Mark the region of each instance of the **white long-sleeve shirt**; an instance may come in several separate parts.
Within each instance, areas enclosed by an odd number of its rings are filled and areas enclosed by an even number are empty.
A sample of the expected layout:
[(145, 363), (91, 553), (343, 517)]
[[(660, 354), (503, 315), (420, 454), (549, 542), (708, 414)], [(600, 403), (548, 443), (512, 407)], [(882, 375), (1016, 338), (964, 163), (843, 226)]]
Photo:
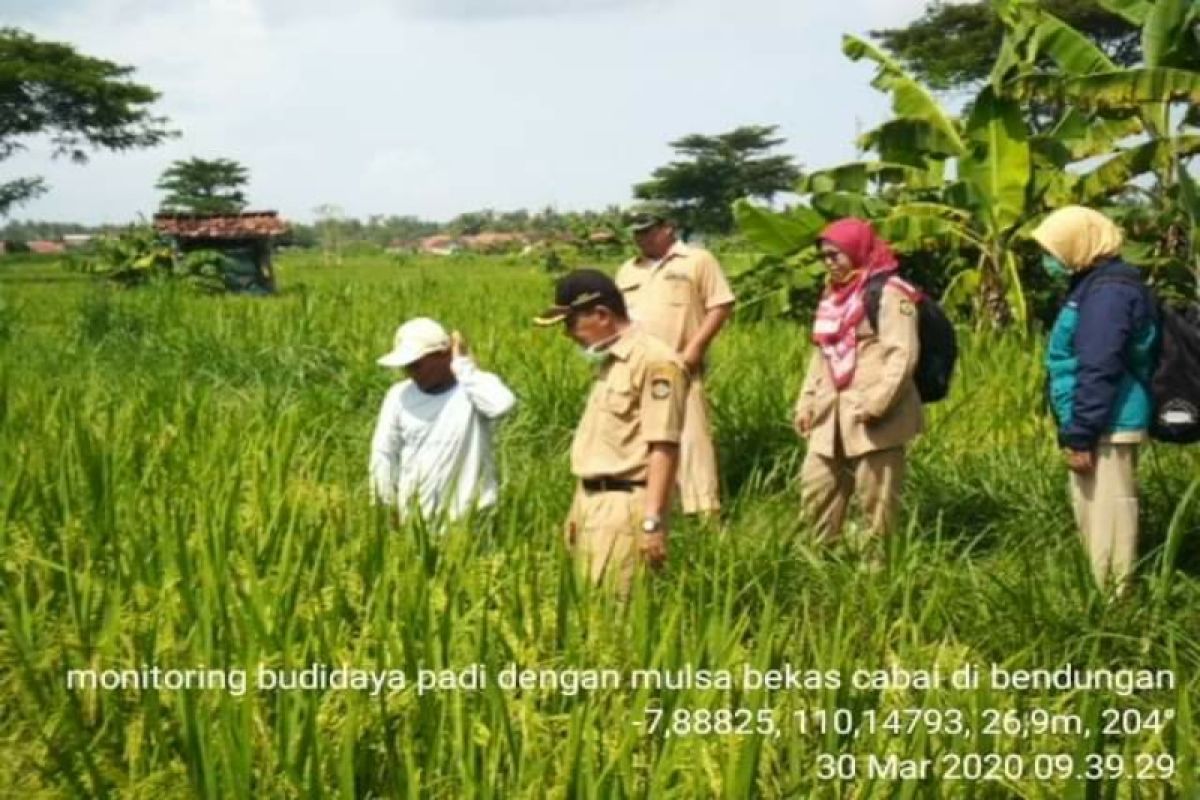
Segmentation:
[(458, 356), (450, 364), (457, 381), (453, 387), (439, 394), (424, 393), (411, 379), (394, 384), (385, 395), (372, 440), (370, 460), (371, 491), (376, 502), (397, 505), (403, 518), (415, 499), (425, 517), (444, 512), (453, 520), (471, 509), (492, 506), (496, 501), (498, 491), (492, 439), (495, 423), (514, 408), (516, 398), (498, 376), (478, 369), (468, 356)]

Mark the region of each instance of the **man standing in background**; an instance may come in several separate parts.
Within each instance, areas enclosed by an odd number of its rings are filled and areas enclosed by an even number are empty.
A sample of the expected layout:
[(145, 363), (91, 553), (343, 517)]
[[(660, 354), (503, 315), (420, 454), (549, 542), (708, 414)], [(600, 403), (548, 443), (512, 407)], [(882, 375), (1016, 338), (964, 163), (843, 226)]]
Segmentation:
[(466, 344), (457, 332), (449, 337), (441, 325), (429, 318), (414, 318), (396, 330), (393, 350), (377, 360), (381, 366), (404, 369), (409, 379), (394, 384), (385, 396), (372, 440), (370, 459), (372, 497), (376, 502), (397, 505), (402, 519), (415, 508), (427, 517), (445, 514), (452, 520), (496, 503), (497, 485), (492, 439), (496, 423), (516, 405), (514, 395), (496, 375), (478, 369), (469, 355)]
[(678, 475), (681, 502), (684, 513), (714, 515), (720, 510), (720, 486), (707, 399), (704, 392), (703, 377), (707, 350), (733, 311), (734, 296), (717, 260), (708, 251), (677, 241), (675, 227), (662, 210), (647, 207), (631, 215), (629, 227), (640, 254), (621, 265), (615, 280), (626, 301), (631, 319), (643, 329), (678, 352), (690, 374)]

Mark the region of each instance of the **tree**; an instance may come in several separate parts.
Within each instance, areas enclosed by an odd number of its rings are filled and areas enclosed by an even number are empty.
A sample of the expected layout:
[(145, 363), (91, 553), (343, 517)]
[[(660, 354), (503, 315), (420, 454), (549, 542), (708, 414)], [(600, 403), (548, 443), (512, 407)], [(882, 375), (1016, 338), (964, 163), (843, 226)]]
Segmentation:
[[(88, 149), (118, 151), (155, 146), (173, 133), (166, 128), (166, 119), (150, 114), (150, 107), (160, 96), (155, 90), (128, 80), (133, 68), (80, 54), (69, 44), (39, 41), (29, 34), (13, 28), (0, 28), (0, 162), (24, 148), (21, 139), (41, 134), (49, 136), (54, 156), (67, 156), (77, 163), (86, 162)], [(48, 190), (43, 178), (25, 177), (0, 183), (0, 216), (6, 216), (12, 208)]]
[(242, 189), (248, 182), (248, 172), (245, 167), (229, 159), (208, 160), (193, 158), (175, 161), (166, 169), (155, 187), (167, 193), (161, 204), (162, 211), (177, 213), (238, 213), (248, 204)]
[(774, 136), (778, 126), (742, 126), (732, 131), (714, 136), (691, 134), (669, 144), (681, 158), (653, 171), (651, 180), (635, 185), (633, 194), (640, 199), (662, 201), (670, 205), (685, 233), (694, 230), (715, 234), (729, 233), (733, 228), (732, 202), (746, 197), (770, 200), (776, 194), (789, 191), (801, 172), (790, 155), (766, 155), (786, 140)]
[[(871, 31), (871, 36), (882, 43), (914, 76), (936, 90), (972, 88), (989, 76), (1005, 38), (1006, 27), (992, 2), (987, 0), (965, 3), (951, 3), (935, 0), (928, 4), (922, 17), (904, 28)], [(1093, 0), (1042, 0), (1041, 7), (1074, 29), (1086, 35), (1118, 66), (1131, 66), (1142, 59), (1142, 51), (1138, 25)]]

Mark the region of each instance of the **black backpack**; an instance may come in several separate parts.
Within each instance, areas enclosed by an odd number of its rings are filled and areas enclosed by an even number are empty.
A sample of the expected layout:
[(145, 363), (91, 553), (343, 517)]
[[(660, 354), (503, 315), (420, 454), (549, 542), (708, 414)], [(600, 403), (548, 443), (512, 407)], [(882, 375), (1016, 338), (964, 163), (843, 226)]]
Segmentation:
[(1151, 380), (1150, 390), (1156, 406), (1149, 431), (1152, 437), (1165, 442), (1188, 444), (1200, 441), (1200, 304), (1175, 308), (1159, 300), (1160, 344), (1157, 364)]
[(1152, 438), (1169, 443), (1186, 444), (1200, 442), (1200, 305), (1194, 304), (1175, 307), (1160, 299), (1153, 290), (1140, 280), (1123, 276), (1110, 276), (1096, 281), (1095, 285), (1110, 282), (1126, 283), (1140, 286), (1149, 294), (1152, 306), (1156, 308), (1161, 333), (1156, 363), (1148, 388), (1155, 406), (1149, 432)]
[[(916, 295), (913, 299), (917, 309), (919, 348), (918, 362), (913, 377), (922, 403), (933, 403), (944, 399), (948, 394), (958, 351), (955, 329), (942, 308), (932, 298), (913, 286)], [(893, 274), (884, 272), (869, 279), (866, 289), (866, 314), (873, 328), (878, 329), (879, 306), (884, 287)]]

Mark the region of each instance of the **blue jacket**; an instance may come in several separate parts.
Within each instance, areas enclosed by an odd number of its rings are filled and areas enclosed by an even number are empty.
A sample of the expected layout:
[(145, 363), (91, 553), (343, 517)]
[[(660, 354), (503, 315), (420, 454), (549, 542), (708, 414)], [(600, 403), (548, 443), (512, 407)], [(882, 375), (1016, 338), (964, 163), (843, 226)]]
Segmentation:
[(1148, 386), (1152, 375), (1159, 332), (1156, 305), (1138, 270), (1115, 258), (1074, 276), (1068, 295), (1051, 332), (1046, 358), (1052, 406), (1059, 425), (1058, 444), (1079, 451), (1092, 450), (1104, 434), (1147, 430), (1154, 409)]

